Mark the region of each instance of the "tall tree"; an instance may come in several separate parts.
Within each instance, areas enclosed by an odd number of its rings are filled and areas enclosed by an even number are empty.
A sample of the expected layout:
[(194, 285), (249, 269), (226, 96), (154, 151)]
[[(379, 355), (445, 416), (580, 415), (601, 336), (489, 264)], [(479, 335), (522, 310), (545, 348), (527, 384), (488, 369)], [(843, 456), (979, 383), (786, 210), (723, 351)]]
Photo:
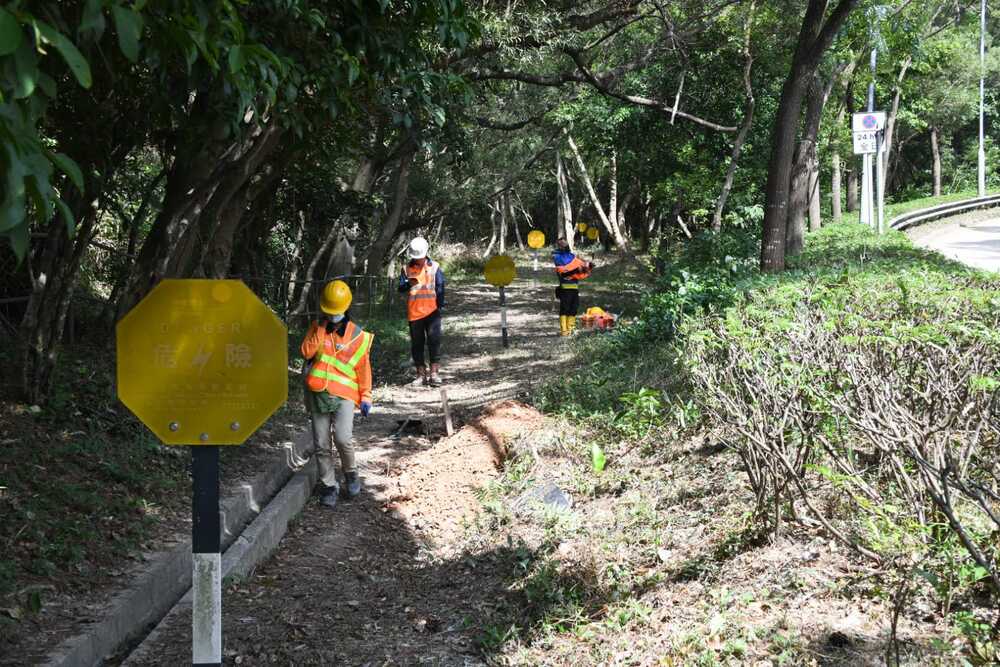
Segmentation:
[(785, 242), (788, 219), (788, 208), (794, 154), (802, 101), (823, 56), (851, 12), (859, 0), (840, 0), (827, 17), (828, 0), (809, 0), (806, 8), (789, 72), (782, 89), (776, 114), (772, 126), (771, 151), (765, 195), (765, 210), (763, 224), (761, 254), (761, 270), (767, 272), (782, 271), (785, 266)]

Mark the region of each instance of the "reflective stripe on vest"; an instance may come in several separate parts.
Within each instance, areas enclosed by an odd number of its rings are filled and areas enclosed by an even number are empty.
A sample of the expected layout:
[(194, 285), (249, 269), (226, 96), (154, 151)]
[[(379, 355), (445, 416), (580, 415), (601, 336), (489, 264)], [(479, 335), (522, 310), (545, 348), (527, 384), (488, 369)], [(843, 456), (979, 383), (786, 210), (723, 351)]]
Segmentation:
[[(326, 389), (329, 381), (333, 381), (357, 391), (359, 387), (357, 380), (356, 368), (370, 348), (373, 335), (364, 331), (353, 323), (349, 322), (344, 337), (349, 341), (333, 354), (328, 354), (326, 350), (332, 342), (331, 337), (327, 336), (324, 340), (324, 348), (319, 353), (307, 376), (307, 383), (312, 391), (322, 391)], [(347, 362), (342, 361), (338, 354), (354, 350)], [(317, 379), (310, 383), (311, 378)]]
[(417, 284), (410, 288), (407, 307), (409, 320), (414, 321), (430, 315), (437, 309), (436, 278), (438, 267), (436, 263), (432, 264), (428, 262), (420, 270), (407, 264), (406, 271), (406, 277), (417, 279)]

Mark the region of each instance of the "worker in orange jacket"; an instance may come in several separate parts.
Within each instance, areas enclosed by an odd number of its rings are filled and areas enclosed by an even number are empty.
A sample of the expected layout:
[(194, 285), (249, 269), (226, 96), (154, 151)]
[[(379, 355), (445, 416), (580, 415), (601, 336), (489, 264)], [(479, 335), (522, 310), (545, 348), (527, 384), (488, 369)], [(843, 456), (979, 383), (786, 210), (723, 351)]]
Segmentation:
[(441, 311), (445, 304), (445, 275), (439, 264), (428, 257), (429, 243), (422, 237), (416, 237), (411, 241), (408, 251), (410, 259), (400, 274), (398, 291), (407, 294), (407, 313), (411, 342), (411, 353), (417, 376), (416, 381), (426, 386), (441, 386), (440, 369), (440, 352), (442, 333)]
[(335, 507), (340, 490), (334, 465), (331, 441), (331, 425), (333, 432), (333, 442), (338, 450), (345, 483), (344, 496), (351, 499), (361, 492), (361, 482), (357, 470), (353, 445), (353, 424), (355, 408), (359, 408), (362, 416), (367, 417), (372, 407), (370, 352), (374, 336), (352, 322), (347, 311), (352, 300), (351, 290), (344, 281), (336, 280), (326, 285), (321, 296), (320, 308), (327, 317), (312, 322), (301, 346), (301, 354), (307, 360), (305, 402), (311, 416), (313, 441), (318, 472), (320, 503), (331, 508)]
[(555, 291), (559, 302), (560, 324), (560, 335), (565, 336), (571, 335), (574, 329), (579, 309), (579, 282), (590, 276), (594, 266), (593, 262), (585, 262), (571, 252), (568, 243), (565, 239), (559, 239), (553, 256), (553, 260), (559, 284)]

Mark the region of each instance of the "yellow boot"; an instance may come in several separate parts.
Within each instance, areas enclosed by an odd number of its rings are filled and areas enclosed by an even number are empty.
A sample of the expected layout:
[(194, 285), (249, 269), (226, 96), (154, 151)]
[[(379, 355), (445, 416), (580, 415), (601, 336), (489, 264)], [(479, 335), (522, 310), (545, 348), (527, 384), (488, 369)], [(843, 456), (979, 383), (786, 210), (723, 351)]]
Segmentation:
[(567, 317), (564, 315), (560, 315), (560, 336), (566, 336), (569, 334), (568, 327)]
[(576, 316), (567, 316), (567, 335), (571, 335), (574, 333), (576, 325)]

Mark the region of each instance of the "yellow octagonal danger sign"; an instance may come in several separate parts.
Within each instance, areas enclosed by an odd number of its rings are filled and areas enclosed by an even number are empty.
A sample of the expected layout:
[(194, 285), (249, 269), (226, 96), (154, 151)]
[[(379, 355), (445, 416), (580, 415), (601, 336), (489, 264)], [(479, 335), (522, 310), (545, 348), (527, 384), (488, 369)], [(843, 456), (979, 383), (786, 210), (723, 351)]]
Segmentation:
[(516, 268), (512, 259), (506, 255), (497, 255), (489, 259), (484, 266), (484, 276), (487, 282), (494, 286), (501, 287), (508, 285), (516, 278)]
[(203, 445), (242, 444), (287, 398), (287, 330), (278, 317), (239, 280), (189, 280), (164, 280), (117, 324), (117, 385), (119, 399), (166, 444)]

